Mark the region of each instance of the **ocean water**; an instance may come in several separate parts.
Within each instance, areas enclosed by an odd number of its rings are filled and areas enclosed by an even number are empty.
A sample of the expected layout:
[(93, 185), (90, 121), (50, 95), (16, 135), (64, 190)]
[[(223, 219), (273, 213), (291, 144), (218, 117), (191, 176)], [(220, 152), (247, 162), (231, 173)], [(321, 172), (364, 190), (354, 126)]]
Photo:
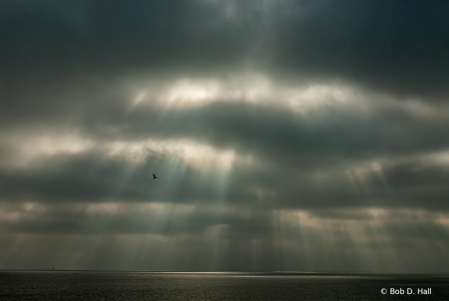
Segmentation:
[[(449, 275), (391, 275), (369, 274), (325, 274), (273, 273), (195, 273), (173, 272), (109, 272), (87, 271), (1, 271), (0, 276), (0, 300), (449, 300)], [(382, 295), (381, 289), (386, 289), (387, 293)], [(428, 288), (432, 289), (425, 294), (421, 294)]]

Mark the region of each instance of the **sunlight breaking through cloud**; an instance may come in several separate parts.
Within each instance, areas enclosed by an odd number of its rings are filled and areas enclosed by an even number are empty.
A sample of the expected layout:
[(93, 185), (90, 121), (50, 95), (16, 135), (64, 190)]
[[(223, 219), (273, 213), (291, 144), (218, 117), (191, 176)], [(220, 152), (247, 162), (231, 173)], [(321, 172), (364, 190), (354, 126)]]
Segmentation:
[(181, 157), (185, 163), (197, 168), (205, 170), (215, 169), (225, 173), (231, 171), (236, 155), (235, 150), (220, 150), (208, 145), (185, 139), (179, 140), (161, 140), (151, 139), (149, 140), (132, 142), (132, 141), (123, 142), (121, 141), (106, 143), (104, 146), (107, 151), (107, 156), (113, 157), (121, 157), (136, 163), (142, 163), (151, 151), (158, 153), (170, 155), (175, 155)]
[[(0, 268), (44, 268), (56, 264), (62, 268), (99, 269), (270, 270), (327, 271), (436, 272), (448, 272), (449, 225), (449, 107), (448, 103), (449, 51), (447, 5), (437, 1), (404, 5), (395, 1), (220, 1), (108, 1), (108, 10), (97, 0), (79, 2), (25, 1), (1, 1), (0, 32), (1, 60), (0, 117)], [(396, 262), (403, 257), (411, 260), (408, 268)]]
[(12, 150), (6, 155), (9, 156), (8, 160), (0, 159), (0, 165), (19, 167), (23, 168), (38, 163), (40, 159), (50, 158), (53, 156), (61, 154), (68, 154), (75, 155), (92, 149), (97, 143), (90, 139), (85, 137), (79, 133), (71, 131), (69, 132), (56, 132), (52, 133), (46, 132), (43, 133), (39, 131), (35, 133), (23, 133), (19, 132), (14, 135), (9, 135), (2, 138), (2, 144)]
[(357, 96), (357, 92), (350, 86), (341, 84), (313, 83), (304, 83), (299, 86), (287, 85), (274, 82), (265, 75), (259, 74), (250, 76), (242, 76), (238, 75), (228, 78), (206, 78), (180, 79), (163, 87), (155, 89), (153, 84), (148, 88), (142, 89), (134, 96), (131, 107), (153, 103), (163, 106), (165, 110), (187, 108), (202, 106), (215, 102), (244, 102), (266, 106), (284, 107), (292, 110), (296, 113), (306, 113), (310, 110), (318, 109), (324, 106), (339, 106), (362, 101)]

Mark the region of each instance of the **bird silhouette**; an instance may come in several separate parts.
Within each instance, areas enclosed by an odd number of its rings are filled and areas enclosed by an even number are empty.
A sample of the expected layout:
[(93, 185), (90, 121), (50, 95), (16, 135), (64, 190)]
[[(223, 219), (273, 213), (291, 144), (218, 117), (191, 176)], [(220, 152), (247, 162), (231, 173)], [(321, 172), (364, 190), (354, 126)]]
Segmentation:
[(154, 179), (158, 178), (154, 175), (156, 174), (153, 174), (153, 179)]

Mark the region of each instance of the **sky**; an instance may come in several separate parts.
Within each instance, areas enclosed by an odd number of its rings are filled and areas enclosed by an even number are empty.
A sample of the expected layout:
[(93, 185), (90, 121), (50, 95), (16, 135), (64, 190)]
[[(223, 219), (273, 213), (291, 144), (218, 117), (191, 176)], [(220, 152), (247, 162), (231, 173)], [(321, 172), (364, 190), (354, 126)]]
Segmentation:
[(207, 0), (175, 1), (28, 1), (1, 0), (0, 9), (0, 269), (76, 269), (125, 270), (353, 272), (408, 273), (449, 273), (449, 48), (449, 2), (404, 0), (230, 1)]

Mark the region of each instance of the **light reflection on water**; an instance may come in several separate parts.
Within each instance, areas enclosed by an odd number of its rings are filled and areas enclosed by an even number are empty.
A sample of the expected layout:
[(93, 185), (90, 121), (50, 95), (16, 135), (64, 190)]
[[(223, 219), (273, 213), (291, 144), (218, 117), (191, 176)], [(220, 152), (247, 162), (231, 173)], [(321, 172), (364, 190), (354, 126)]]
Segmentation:
[[(418, 288), (432, 288), (432, 296), (425, 296), (430, 300), (438, 300), (449, 297), (449, 275), (392, 275), (370, 274), (332, 274), (292, 273), (247, 273), (223, 272), (217, 273), (165, 272), (132, 271), (126, 272), (79, 271), (1, 271), (0, 276), (0, 300), (300, 300), (385, 300), (385, 296), (380, 293), (382, 288), (411, 288), (416, 292)], [(424, 296), (416, 295), (395, 296), (396, 298), (419, 299)]]

